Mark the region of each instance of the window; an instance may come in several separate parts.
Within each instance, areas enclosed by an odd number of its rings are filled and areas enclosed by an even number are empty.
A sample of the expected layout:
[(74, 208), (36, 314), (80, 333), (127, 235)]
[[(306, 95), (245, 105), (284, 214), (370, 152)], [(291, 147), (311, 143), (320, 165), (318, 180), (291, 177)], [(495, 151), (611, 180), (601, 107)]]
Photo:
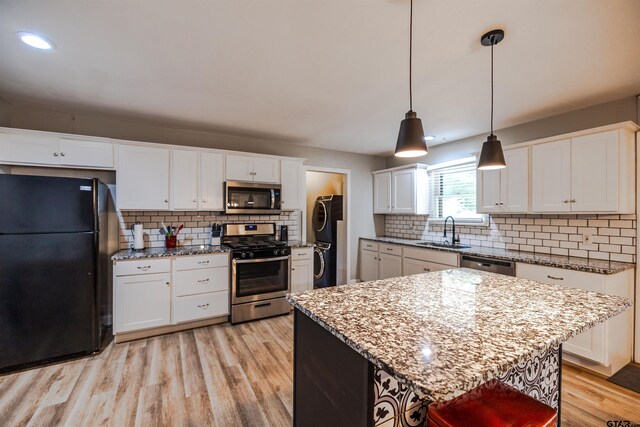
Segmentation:
[(471, 224), (485, 224), (486, 216), (476, 212), (476, 159), (473, 157), (428, 167), (430, 200), (429, 209), (429, 220), (443, 220), (448, 216), (452, 216), (457, 222)]

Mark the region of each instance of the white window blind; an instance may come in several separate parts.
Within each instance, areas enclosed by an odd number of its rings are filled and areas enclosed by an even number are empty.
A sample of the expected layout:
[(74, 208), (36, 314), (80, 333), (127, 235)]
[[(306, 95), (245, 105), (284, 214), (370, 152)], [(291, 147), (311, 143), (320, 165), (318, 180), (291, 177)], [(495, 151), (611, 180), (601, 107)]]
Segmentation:
[(429, 194), (430, 199), (429, 210), (430, 219), (443, 219), (450, 215), (462, 223), (483, 223), (485, 219), (483, 215), (476, 212), (476, 162), (474, 158), (466, 161), (444, 166), (432, 166), (428, 172), (430, 189)]

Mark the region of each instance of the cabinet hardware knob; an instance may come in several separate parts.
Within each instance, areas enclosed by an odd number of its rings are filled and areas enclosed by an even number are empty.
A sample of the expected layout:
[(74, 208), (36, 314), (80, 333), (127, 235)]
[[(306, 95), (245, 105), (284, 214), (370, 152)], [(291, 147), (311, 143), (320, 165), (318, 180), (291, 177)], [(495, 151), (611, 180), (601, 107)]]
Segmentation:
[(424, 268), (424, 271), (428, 272), (432, 270), (428, 268)]
[(564, 280), (564, 278), (560, 277), (556, 277), (549, 275), (547, 275), (548, 278), (554, 280)]
[(500, 204), (497, 202), (495, 202), (496, 207), (498, 205)]
[(501, 205), (504, 205), (504, 203), (502, 202), (498, 203)]
[(569, 201), (570, 200), (566, 199), (561, 202), (563, 203), (569, 203)]
[(56, 152), (52, 154), (55, 156), (56, 158), (59, 154)]
[(198, 201), (197, 200), (195, 197), (193, 200), (194, 203)]
[(164, 199), (164, 203), (168, 203), (168, 199)]
[(166, 282), (166, 286), (167, 284), (169, 287), (170, 283), (171, 282)]
[(292, 271), (295, 271), (295, 268), (292, 268)]
[(577, 201), (575, 199), (571, 199), (570, 201), (571, 203), (575, 203)]
[(65, 153), (63, 152), (60, 153), (61, 156), (65, 156)]
[(202, 199), (202, 203), (207, 203), (206, 199)]

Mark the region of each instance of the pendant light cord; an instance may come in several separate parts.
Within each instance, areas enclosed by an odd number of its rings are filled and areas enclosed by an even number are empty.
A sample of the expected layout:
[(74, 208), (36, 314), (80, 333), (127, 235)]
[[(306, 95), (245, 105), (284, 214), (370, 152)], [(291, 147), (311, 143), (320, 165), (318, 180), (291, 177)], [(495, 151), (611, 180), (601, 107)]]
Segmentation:
[(494, 52), (494, 43), (492, 43), (491, 46), (491, 135), (493, 135), (493, 126), (494, 106), (494, 60), (493, 56)]
[(412, 26), (413, 18), (412, 20), (413, 12), (413, 0), (410, 0), (410, 47), (409, 70), (409, 78), (410, 100), (410, 109), (412, 112), (412, 56)]

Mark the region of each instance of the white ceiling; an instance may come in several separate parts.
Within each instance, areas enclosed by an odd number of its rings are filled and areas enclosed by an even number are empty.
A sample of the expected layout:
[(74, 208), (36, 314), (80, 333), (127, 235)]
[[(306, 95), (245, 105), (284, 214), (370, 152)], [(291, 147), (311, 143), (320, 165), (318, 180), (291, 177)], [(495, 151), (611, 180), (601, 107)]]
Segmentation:
[[(15, 102), (57, 106), (149, 118), (232, 132), (277, 136), (301, 144), (371, 154), (390, 154), (395, 145), (399, 123), (408, 109), (408, 0), (336, 0), (124, 1), (0, 0), (0, 94)], [(509, 126), (577, 108), (640, 93), (640, 0), (416, 0), (414, 6), (414, 108), (423, 120), (425, 130), (449, 141), (488, 131), (490, 50), (479, 44), (480, 35), (494, 28), (504, 28), (507, 38), (495, 49), (496, 77), (496, 128)], [(38, 51), (22, 44), (14, 33), (24, 30), (46, 34), (58, 47), (53, 52)]]

